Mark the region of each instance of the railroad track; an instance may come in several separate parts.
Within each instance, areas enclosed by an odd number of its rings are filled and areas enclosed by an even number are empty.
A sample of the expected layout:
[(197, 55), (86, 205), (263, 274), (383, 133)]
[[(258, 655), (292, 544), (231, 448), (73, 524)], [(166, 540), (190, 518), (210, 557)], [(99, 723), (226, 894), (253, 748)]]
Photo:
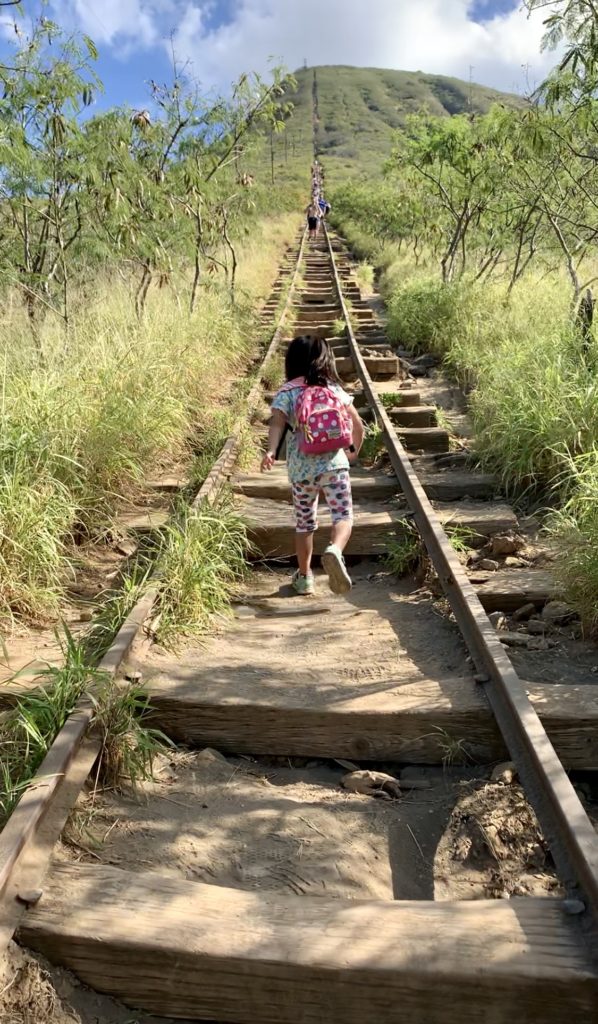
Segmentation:
[[(411, 382), (404, 381), (381, 328), (350, 277), (349, 259), (340, 241), (327, 236), (312, 248), (303, 239), (288, 257), (265, 316), (270, 315), (290, 278), (290, 300), (265, 362), (285, 340), (302, 331), (333, 338), (339, 372), (381, 430), (394, 474), (359, 469), (354, 475), (355, 527), (348, 555), (367, 560), (384, 552), (414, 518), (474, 664), (458, 644), (451, 673), (442, 673), (437, 660), (435, 674), (416, 673), (401, 649), (371, 651), (374, 613), (356, 598), (354, 604), (320, 590), (313, 602), (287, 596), (278, 574), (258, 565), (236, 617), (207, 648), (190, 649), (177, 659), (154, 653), (140, 631), (155, 595), (133, 613), (103, 665), (117, 676), (122, 663), (143, 673), (155, 723), (176, 741), (254, 758), (274, 756), (440, 764), (447, 736), (466, 736), (478, 763), (491, 762), (510, 752), (547, 837), (565, 895), (504, 900), (348, 899), (339, 891), (315, 895), (306, 870), (287, 892), (266, 876), (264, 884), (206, 884), (160, 871), (160, 861), (146, 873), (105, 864), (51, 862), (52, 849), (98, 752), (87, 731), (91, 713), (84, 707), (66, 725), (40, 771), (41, 783), (24, 797), (0, 839), (1, 941), (17, 930), (22, 942), (75, 971), (88, 984), (149, 1012), (186, 1019), (279, 1024), (361, 1021), (383, 1022), (522, 1021), (560, 1024), (572, 1014), (589, 1023), (598, 1008), (598, 969), (595, 944), (598, 913), (598, 846), (593, 828), (563, 768), (586, 768), (598, 765), (598, 717), (592, 687), (525, 685), (517, 676), (485, 613), (493, 608), (517, 607), (530, 597), (539, 607), (551, 595), (548, 582), (529, 573), (523, 582), (507, 575), (490, 586), (470, 582), (441, 525), (459, 526), (480, 538), (514, 527), (516, 514), (494, 496), (494, 481), (450, 455), (449, 436)], [(239, 440), (231, 438), (201, 492), (207, 501), (230, 476), (255, 549), (269, 564), (292, 554), (293, 522), (284, 466), (267, 476), (233, 471)], [(319, 671), (317, 654), (333, 644), (337, 666)], [(384, 590), (377, 616), (392, 624), (394, 612)], [(396, 394), (396, 404), (381, 403), (380, 391)], [(258, 414), (253, 421), (257, 434), (264, 432)], [(417, 654), (421, 637), (408, 638)]]

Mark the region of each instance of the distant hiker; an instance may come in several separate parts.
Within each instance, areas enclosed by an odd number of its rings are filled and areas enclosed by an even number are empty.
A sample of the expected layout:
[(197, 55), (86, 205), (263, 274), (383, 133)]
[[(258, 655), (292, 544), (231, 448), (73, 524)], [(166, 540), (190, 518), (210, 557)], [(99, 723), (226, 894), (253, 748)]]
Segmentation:
[(315, 241), (317, 238), (319, 223), (319, 207), (316, 200), (313, 200), (306, 209), (306, 214), (310, 240)]
[(322, 195), (319, 200), (319, 204), (321, 215), (323, 218), (327, 217), (331, 209), (330, 204)]
[(300, 336), (289, 343), (285, 359), (286, 384), (274, 395), (267, 450), (261, 464), (262, 472), (272, 469), (279, 446), (287, 429), (287, 465), (296, 522), (295, 543), (298, 567), (292, 578), (292, 587), (298, 595), (309, 595), (314, 593), (314, 580), (311, 564), (319, 495), (323, 492), (333, 523), (329, 545), (322, 556), (322, 565), (328, 576), (330, 588), (335, 593), (347, 593), (352, 584), (344, 562), (343, 553), (352, 531), (352, 497), (348, 461), (355, 461), (363, 440), (364, 427), (351, 398), (339, 384), (332, 351), (325, 339)]

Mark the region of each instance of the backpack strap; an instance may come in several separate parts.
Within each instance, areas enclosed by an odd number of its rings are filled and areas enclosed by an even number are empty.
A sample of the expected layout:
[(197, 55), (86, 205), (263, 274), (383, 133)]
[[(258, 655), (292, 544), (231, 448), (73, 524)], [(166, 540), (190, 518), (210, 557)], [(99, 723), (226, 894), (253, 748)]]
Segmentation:
[(283, 392), (293, 390), (299, 387), (301, 388), (305, 388), (308, 386), (305, 382), (305, 380), (303, 377), (299, 377), (285, 383), (279, 390)]
[[(307, 388), (304, 378), (296, 378), (285, 383), (279, 390), (279, 392), (287, 392), (299, 388)], [(284, 430), (276, 450), (275, 459), (279, 459), (280, 452), (284, 441), (288, 432), (292, 430), (288, 421), (285, 424)]]

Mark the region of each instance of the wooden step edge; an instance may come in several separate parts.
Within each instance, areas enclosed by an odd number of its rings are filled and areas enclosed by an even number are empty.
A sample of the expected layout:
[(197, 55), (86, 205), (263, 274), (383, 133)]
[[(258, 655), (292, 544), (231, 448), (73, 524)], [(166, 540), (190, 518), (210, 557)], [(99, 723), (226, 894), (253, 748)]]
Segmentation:
[(397, 434), (404, 445), (409, 451), (439, 452), (448, 453), (450, 449), (450, 435), (446, 429), (439, 427), (416, 427), (412, 428), (396, 425)]
[(565, 1019), (590, 1020), (597, 999), (597, 974), (581, 941), (575, 919), (565, 913), (561, 901), (548, 898), (452, 902), (338, 900), (323, 896), (289, 896), (271, 892), (246, 892), (155, 873), (128, 872), (112, 866), (57, 864), (47, 879), (40, 903), (27, 913), (19, 933), (20, 941), (74, 972), (87, 985), (155, 1015), (256, 1024), (365, 1024), (406, 1024), (435, 1024), (485, 1020), (490, 1006), (493, 1024), (513, 1024), (517, 1019), (562, 1024)]
[[(399, 369), (399, 360), (394, 356), (377, 358), (366, 356), (364, 360), (369, 373), (374, 380), (378, 375), (392, 376), (397, 374)], [(357, 376), (352, 357), (346, 357), (336, 358), (336, 368), (339, 376), (348, 375), (353, 379)]]
[(436, 406), (424, 406), (418, 405), (412, 406), (405, 404), (400, 406), (394, 407), (388, 412), (392, 423), (408, 427), (431, 427), (437, 425), (437, 410)]
[[(269, 680), (274, 690), (278, 683), (278, 696), (268, 699), (268, 685), (252, 700), (244, 684), (222, 679), (216, 688), (198, 672), (181, 682), (158, 678), (149, 682), (148, 692), (151, 724), (161, 729), (174, 742), (197, 747), (210, 746), (230, 754), (339, 758), (430, 765), (443, 765), (451, 742), (457, 744), (471, 763), (488, 764), (509, 758), (505, 743), (480, 685), (468, 679), (421, 680), (411, 683), (391, 678), (380, 678), (373, 693), (370, 680), (367, 694), (361, 695), (355, 681), (339, 679), (335, 684), (335, 702), (327, 704), (321, 695), (327, 691), (323, 681), (313, 680), (313, 694), (302, 684), (304, 706), (299, 706), (284, 678)], [(595, 770), (598, 766), (598, 706), (593, 685), (524, 684), (562, 763), (569, 770)], [(276, 612), (255, 620), (277, 631)]]
[[(477, 499), (487, 499), (496, 496), (497, 480), (492, 474), (456, 473), (434, 473), (420, 474), (420, 482), (431, 499), (441, 501), (457, 501), (464, 498)], [(290, 486), (285, 474), (283, 479), (276, 478), (271, 474), (247, 474), (236, 477), (233, 483), (233, 490), (248, 497), (260, 497), (283, 501), (290, 501)], [(372, 475), (368, 477), (360, 477), (352, 473), (351, 477), (353, 497), (358, 500), (381, 500), (402, 493), (400, 485), (396, 477), (389, 475)]]
[[(250, 498), (239, 496), (236, 505), (246, 523), (248, 536), (255, 553), (267, 558), (287, 557), (293, 554), (295, 543), (295, 522), (291, 505), (265, 498)], [(355, 503), (353, 528), (346, 550), (347, 555), (375, 556), (387, 554), (389, 542), (402, 537), (412, 521), (383, 506), (375, 511)], [(470, 546), (481, 546), (485, 537), (511, 529), (517, 521), (515, 515), (507, 506), (497, 505), (493, 508), (489, 502), (479, 502), (479, 508), (460, 508), (458, 503), (446, 503), (446, 507), (437, 507), (436, 510), (446, 530), (458, 530), (466, 532)], [(328, 533), (331, 524), (329, 510), (324, 507), (318, 512), (321, 528), (314, 536), (314, 553), (321, 554), (326, 546)]]
[(468, 576), (480, 601), (487, 612), (497, 611), (512, 612), (532, 602), (538, 610), (550, 601), (562, 598), (562, 591), (550, 570), (530, 568), (514, 568), (491, 573), (484, 573), (480, 570), (468, 570)]

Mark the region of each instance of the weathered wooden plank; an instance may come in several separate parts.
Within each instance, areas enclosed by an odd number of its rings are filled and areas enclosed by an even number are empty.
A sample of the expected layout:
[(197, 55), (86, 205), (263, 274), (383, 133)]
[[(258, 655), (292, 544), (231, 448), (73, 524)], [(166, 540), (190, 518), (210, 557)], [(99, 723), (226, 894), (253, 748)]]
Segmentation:
[(432, 427), (426, 428), (416, 427), (412, 428), (396, 425), (396, 431), (400, 439), (408, 451), (448, 452), (450, 448), (450, 436), (446, 429), (439, 427)]
[[(420, 479), (429, 497), (443, 501), (450, 501), (465, 498), (489, 498), (495, 495), (497, 483), (493, 475), (462, 471), (453, 472), (420, 474)], [(287, 474), (286, 464), (280, 462), (268, 473), (253, 473), (240, 475), (235, 478), (233, 485), (235, 491), (248, 497), (265, 498), (282, 501), (290, 501), (291, 495)], [(400, 484), (395, 476), (353, 467), (351, 471), (351, 477), (353, 496), (358, 501), (372, 501), (390, 498), (400, 493)]]
[[(391, 377), (397, 374), (399, 369), (399, 364), (398, 359), (394, 356), (389, 357), (366, 357), (365, 362), (370, 374), (374, 379)], [(342, 379), (355, 379), (356, 373), (352, 358), (348, 357), (336, 358), (336, 368), (339, 375)], [(327, 335), (322, 334), (323, 337)]]
[(436, 406), (428, 406), (418, 405), (414, 406), (406, 405), (398, 405), (389, 411), (390, 419), (396, 424), (406, 427), (431, 427), (436, 425), (437, 421), (437, 410)]
[(140, 534), (151, 533), (164, 527), (170, 519), (170, 512), (166, 509), (139, 509), (129, 512), (119, 514), (116, 524), (117, 530)]
[(245, 1024), (408, 1024), (486, 1024), (490, 1007), (492, 1024), (532, 1021), (554, 1024), (570, 1019), (590, 1021), (597, 1005), (597, 975), (581, 943), (574, 918), (564, 914), (560, 900), (525, 899), (455, 902), (337, 900), (326, 897), (245, 892), (152, 873), (130, 873), (107, 865), (56, 865), (39, 905), (27, 914), (20, 940), (73, 971), (87, 984), (153, 1014)]
[(330, 303), (324, 303), (313, 306), (302, 302), (301, 304), (292, 306), (290, 310), (289, 315), (296, 319), (300, 319), (309, 320), (317, 322), (320, 317), (327, 319), (332, 316), (332, 320), (343, 316), (341, 308), (338, 304)]
[(533, 603), (540, 607), (548, 601), (562, 597), (562, 591), (551, 572), (545, 569), (523, 568), (514, 568), (493, 573), (485, 573), (479, 570), (470, 573), (470, 579), (475, 588), (477, 594), (486, 611), (513, 611), (527, 603)]
[[(262, 555), (277, 557), (293, 554), (295, 526), (292, 505), (267, 499), (238, 496), (237, 501), (239, 510), (246, 521), (251, 542)], [(373, 555), (386, 552), (389, 541), (403, 533), (404, 523), (401, 512), (362, 503), (355, 503), (353, 531), (347, 550), (348, 554)], [(513, 528), (517, 521), (514, 512), (506, 505), (490, 502), (471, 502), (463, 501), (437, 506), (437, 512), (445, 527), (463, 530), (474, 536), (484, 537)], [(315, 552), (321, 553), (328, 542), (328, 530), (331, 524), (328, 509), (323, 506), (319, 512), (322, 529), (315, 535)]]
[[(392, 761), (425, 764), (442, 764), (453, 741), (459, 743), (475, 763), (487, 763), (506, 758), (507, 750), (481, 686), (462, 678), (408, 681), (391, 677), (361, 680), (300, 675), (295, 689), (282, 679), (236, 668), (215, 683), (200, 672), (187, 671), (184, 678), (162, 675), (149, 682), (151, 721), (175, 741), (193, 746), (208, 745), (227, 752), (238, 753)], [(527, 683), (529, 695), (565, 768), (598, 769), (598, 686)]]

